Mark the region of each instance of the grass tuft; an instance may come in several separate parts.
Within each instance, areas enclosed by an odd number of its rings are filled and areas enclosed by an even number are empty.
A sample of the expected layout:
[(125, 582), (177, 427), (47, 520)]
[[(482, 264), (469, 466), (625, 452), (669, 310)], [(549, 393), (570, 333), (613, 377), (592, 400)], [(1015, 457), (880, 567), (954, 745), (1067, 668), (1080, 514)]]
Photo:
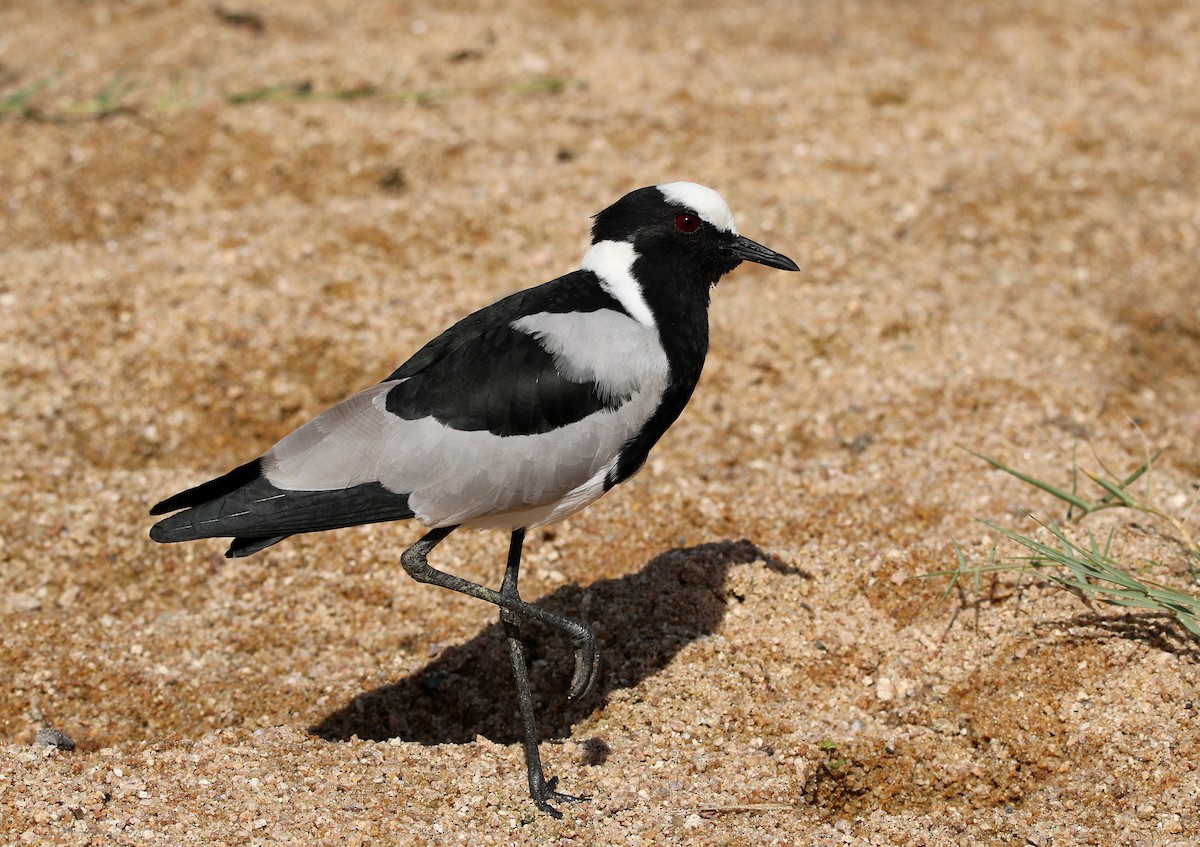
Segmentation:
[[(287, 81), (264, 85), (224, 95), (222, 99), (228, 105), (307, 103), (338, 101), (409, 101), (424, 105), (455, 99), (484, 97), (496, 93), (519, 97), (561, 93), (574, 83), (569, 80), (551, 77), (538, 77), (529, 81), (510, 85), (502, 89), (481, 88), (411, 89), (391, 89), (368, 83), (342, 88), (320, 89), (310, 80)], [(46, 123), (67, 123), (103, 120), (119, 114), (142, 119), (143, 112), (128, 102), (136, 86), (127, 69), (121, 69), (95, 94), (89, 97), (46, 105), (47, 91), (58, 79), (58, 75), (50, 75), (7, 93), (0, 93), (0, 120), (22, 120)], [(193, 109), (201, 106), (204, 94), (179, 98), (179, 81), (173, 81), (170, 92), (155, 105), (160, 109), (175, 106), (181, 102)]]
[(41, 105), (39, 96), (58, 79), (57, 75), (47, 76), (13, 92), (0, 96), (0, 119), (25, 120), (46, 123), (67, 123), (108, 119), (116, 115), (140, 116), (137, 110), (128, 104), (127, 99), (136, 86), (130, 79), (128, 69), (121, 69), (93, 97), (70, 102), (56, 109), (48, 109)]
[(299, 82), (270, 85), (228, 95), (225, 100), (232, 105), (241, 105), (260, 102), (287, 102), (346, 101), (388, 96), (378, 86), (364, 84), (349, 88), (320, 91), (315, 89), (311, 81), (305, 80)]
[(39, 111), (35, 103), (37, 96), (54, 82), (56, 77), (52, 75), (36, 81), (24, 87), (0, 97), (0, 117), (31, 118), (36, 116)]
[(1032, 554), (1022, 559), (1030, 566), (1038, 569), (1043, 576), (1080, 596), (1090, 597), (1109, 604), (1171, 614), (1195, 639), (1200, 640), (1200, 598), (1147, 579), (1137, 577), (1111, 556), (1111, 533), (1102, 550), (1093, 532), (1087, 531), (1087, 547), (1072, 541), (1058, 524), (1050, 520), (1037, 522), (1052, 535), (1055, 543), (1043, 543), (992, 523), (984, 522), (1002, 535), (1027, 548)]
[[(1102, 545), (1091, 530), (1084, 532), (1085, 542), (1074, 541), (1065, 529), (1051, 517), (1041, 520), (1029, 515), (1049, 537), (1044, 541), (988, 521), (980, 521), (993, 530), (996, 539), (1003, 537), (1026, 549), (1026, 554), (996, 561), (996, 541), (985, 565), (971, 567), (957, 541), (952, 542), (957, 562), (955, 569), (920, 575), (924, 578), (949, 577), (949, 583), (942, 597), (942, 602), (962, 577), (972, 576), (977, 597), (982, 574), (1012, 569), (1034, 574), (1073, 593), (1083, 599), (1168, 615), (1176, 620), (1195, 639), (1200, 642), (1200, 597), (1136, 575), (1112, 553), (1112, 532)], [(1096, 487), (1096, 492), (1079, 492), (1080, 470), (1073, 461), (1071, 472), (1071, 490), (1059, 487), (979, 453), (967, 450), (988, 464), (1067, 504), (1066, 523), (1076, 524), (1095, 512), (1116, 508), (1128, 509), (1149, 517), (1166, 526), (1181, 546), (1193, 583), (1200, 584), (1200, 548), (1182, 520), (1158, 507), (1150, 498), (1148, 471), (1166, 450), (1162, 448), (1131, 473), (1122, 477), (1083, 471), (1082, 475)], [(1146, 476), (1146, 493), (1137, 494), (1131, 487)], [(1159, 562), (1149, 562), (1150, 567), (1163, 568)]]

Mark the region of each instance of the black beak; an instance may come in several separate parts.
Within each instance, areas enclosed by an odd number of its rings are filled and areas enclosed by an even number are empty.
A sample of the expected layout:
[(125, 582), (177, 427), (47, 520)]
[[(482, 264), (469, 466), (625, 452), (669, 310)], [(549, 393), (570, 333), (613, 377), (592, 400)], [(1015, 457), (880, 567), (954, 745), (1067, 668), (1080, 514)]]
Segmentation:
[(790, 271), (800, 271), (799, 267), (794, 261), (780, 253), (774, 251), (739, 234), (727, 248), (739, 258), (778, 269)]

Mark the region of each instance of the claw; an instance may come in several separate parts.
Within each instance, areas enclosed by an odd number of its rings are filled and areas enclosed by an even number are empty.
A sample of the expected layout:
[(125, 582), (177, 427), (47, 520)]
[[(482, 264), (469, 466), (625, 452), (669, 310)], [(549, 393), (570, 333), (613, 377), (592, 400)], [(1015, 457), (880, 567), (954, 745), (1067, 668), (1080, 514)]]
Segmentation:
[(558, 780), (556, 776), (544, 782), (533, 794), (533, 798), (538, 808), (557, 819), (562, 819), (562, 812), (550, 805), (551, 801), (564, 803), (589, 801), (591, 797), (569, 795), (554, 790)]
[(569, 699), (579, 699), (588, 693), (596, 680), (598, 673), (600, 656), (597, 647), (597, 640), (593, 629), (587, 623), (578, 623), (582, 632), (576, 643), (574, 670), (568, 694)]

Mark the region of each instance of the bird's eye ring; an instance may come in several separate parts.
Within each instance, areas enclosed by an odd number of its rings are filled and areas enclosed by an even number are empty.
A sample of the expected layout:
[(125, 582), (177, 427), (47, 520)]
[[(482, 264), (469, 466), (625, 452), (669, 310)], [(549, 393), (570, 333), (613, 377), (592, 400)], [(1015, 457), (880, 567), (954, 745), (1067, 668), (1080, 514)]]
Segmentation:
[(683, 213), (676, 216), (675, 221), (676, 228), (680, 231), (686, 234), (691, 234), (697, 231), (700, 226), (701, 221), (696, 215)]

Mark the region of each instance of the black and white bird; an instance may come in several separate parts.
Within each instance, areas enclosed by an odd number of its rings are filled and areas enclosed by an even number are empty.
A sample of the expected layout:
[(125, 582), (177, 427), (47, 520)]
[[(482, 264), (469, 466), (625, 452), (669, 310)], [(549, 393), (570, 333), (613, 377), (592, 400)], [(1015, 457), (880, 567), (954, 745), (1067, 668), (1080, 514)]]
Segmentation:
[[(788, 271), (800, 270), (790, 259), (739, 234), (729, 207), (716, 191), (694, 183), (674, 182), (635, 190), (595, 216), (591, 246), (578, 270), (502, 299), (452, 325), (381, 382), (350, 397), (284, 437), (261, 456), (217, 478), (163, 500), (150, 513), (174, 513), (155, 524), (149, 534), (156, 542), (177, 542), (231, 536), (227, 557), (249, 556), (296, 534), (413, 518), (429, 530), (400, 557), (411, 577), (475, 597), (499, 606), (516, 682), (531, 796), (541, 809), (560, 818), (551, 802), (581, 799), (556, 791), (556, 780), (544, 778), (520, 626), (524, 619), (540, 620), (564, 632), (575, 645), (575, 666), (568, 696), (581, 697), (593, 685), (599, 663), (592, 627), (522, 601), (516, 584), (526, 530), (566, 519), (636, 473), (654, 445), (681, 413), (699, 380), (707, 352), (709, 294), (718, 280), (745, 260)], [(504, 529), (511, 533), (506, 571), (498, 591), (434, 569), (426, 559), (435, 546), (459, 527)]]

